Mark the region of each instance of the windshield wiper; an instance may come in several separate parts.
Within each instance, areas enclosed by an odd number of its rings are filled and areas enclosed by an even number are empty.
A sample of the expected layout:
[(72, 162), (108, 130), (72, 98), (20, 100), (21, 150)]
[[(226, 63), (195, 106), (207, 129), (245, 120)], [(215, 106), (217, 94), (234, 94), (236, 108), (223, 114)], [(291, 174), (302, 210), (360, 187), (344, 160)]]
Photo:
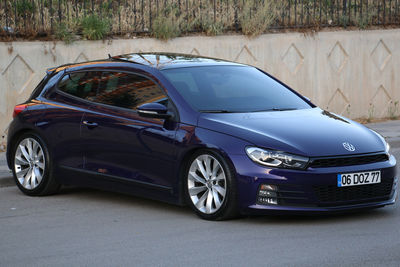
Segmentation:
[(200, 112), (205, 113), (233, 113), (236, 111), (222, 110), (199, 110)]
[(270, 109), (259, 110), (249, 111), (241, 111), (223, 110), (225, 109), (217, 110), (199, 110), (199, 112), (206, 113), (243, 113), (256, 112), (260, 112), (277, 111), (282, 111), (297, 110), (297, 108), (272, 108)]
[(297, 110), (297, 108), (270, 108), (272, 109), (258, 110), (252, 111), (255, 112), (260, 112), (275, 111), (284, 111)]

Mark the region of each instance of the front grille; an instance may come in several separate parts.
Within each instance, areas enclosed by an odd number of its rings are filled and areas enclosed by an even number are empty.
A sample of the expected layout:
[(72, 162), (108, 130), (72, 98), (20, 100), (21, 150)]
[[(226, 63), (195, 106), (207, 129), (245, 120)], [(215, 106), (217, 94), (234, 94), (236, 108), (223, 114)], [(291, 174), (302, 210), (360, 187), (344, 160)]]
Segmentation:
[(393, 183), (393, 179), (387, 179), (378, 184), (365, 185), (345, 187), (337, 187), (336, 185), (322, 186), (313, 186), (314, 191), (318, 199), (319, 206), (330, 206), (344, 204), (356, 204), (368, 202), (373, 201), (385, 200), (389, 199), (392, 191)]
[(310, 163), (309, 167), (317, 168), (330, 167), (348, 166), (357, 165), (367, 164), (386, 161), (389, 159), (387, 154), (374, 154), (376, 155), (360, 156), (343, 157), (331, 158), (315, 159)]

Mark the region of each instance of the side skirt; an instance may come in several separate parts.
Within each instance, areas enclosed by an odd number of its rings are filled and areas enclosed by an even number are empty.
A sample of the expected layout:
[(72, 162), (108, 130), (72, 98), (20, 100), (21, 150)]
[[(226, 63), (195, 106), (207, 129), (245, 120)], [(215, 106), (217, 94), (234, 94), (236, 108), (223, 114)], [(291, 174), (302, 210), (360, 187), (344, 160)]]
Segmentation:
[(173, 195), (173, 188), (161, 185), (153, 184), (141, 181), (133, 180), (122, 177), (106, 174), (65, 166), (60, 166), (56, 172), (63, 184), (87, 187), (133, 195), (145, 198), (157, 200), (177, 205), (181, 205), (179, 199)]

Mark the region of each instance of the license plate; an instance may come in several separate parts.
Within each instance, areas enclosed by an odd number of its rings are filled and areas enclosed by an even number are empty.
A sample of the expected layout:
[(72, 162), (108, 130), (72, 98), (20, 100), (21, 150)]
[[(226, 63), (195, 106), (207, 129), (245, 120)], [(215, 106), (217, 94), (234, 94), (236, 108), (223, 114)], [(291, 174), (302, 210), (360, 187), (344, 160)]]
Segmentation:
[(337, 177), (337, 183), (338, 187), (353, 186), (371, 184), (376, 184), (381, 182), (381, 171), (371, 171), (367, 172), (350, 173), (342, 174), (338, 174)]

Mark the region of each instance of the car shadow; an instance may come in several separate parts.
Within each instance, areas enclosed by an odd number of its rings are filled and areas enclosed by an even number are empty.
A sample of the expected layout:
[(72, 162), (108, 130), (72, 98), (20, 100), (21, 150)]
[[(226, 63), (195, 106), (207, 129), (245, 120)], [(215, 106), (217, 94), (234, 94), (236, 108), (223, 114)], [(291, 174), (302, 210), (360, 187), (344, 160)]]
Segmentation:
[(381, 219), (393, 216), (394, 212), (393, 208), (385, 207), (387, 208), (371, 209), (360, 210), (354, 211), (350, 211), (343, 213), (324, 214), (318, 213), (319, 214), (283, 215), (265, 215), (249, 216), (243, 217), (241, 221), (248, 223), (259, 224), (275, 224), (284, 225), (307, 224), (313, 224), (317, 223), (320, 224), (336, 222), (339, 223), (343, 223), (349, 221), (360, 221), (371, 220), (375, 221)]
[[(70, 195), (79, 198), (79, 200), (84, 200), (97, 202), (101, 205), (109, 204), (118, 206), (145, 209), (150, 212), (158, 213), (170, 213), (174, 215), (201, 220), (194, 213), (188, 206), (179, 206), (151, 199), (124, 194), (88, 188), (74, 187), (64, 187), (58, 195), (62, 196), (66, 196)], [(327, 214), (286, 215), (281, 215), (273, 214), (249, 216), (244, 215), (228, 222), (238, 224), (272, 224), (287, 225), (310, 224), (320, 224), (336, 222), (339, 223), (350, 221), (369, 220), (378, 220), (393, 216), (394, 212), (393, 206), (389, 207), (377, 209), (361, 210), (343, 213)]]
[(180, 206), (147, 198), (133, 195), (114, 192), (89, 188), (79, 187), (74, 187), (63, 187), (57, 195), (64, 196), (68, 196), (77, 197), (81, 200), (85, 200), (98, 202), (102, 204), (110, 204), (133, 207), (139, 207), (143, 209), (152, 210), (157, 213), (161, 210), (163, 212), (167, 211), (175, 213), (192, 215), (189, 207), (185, 206)]

